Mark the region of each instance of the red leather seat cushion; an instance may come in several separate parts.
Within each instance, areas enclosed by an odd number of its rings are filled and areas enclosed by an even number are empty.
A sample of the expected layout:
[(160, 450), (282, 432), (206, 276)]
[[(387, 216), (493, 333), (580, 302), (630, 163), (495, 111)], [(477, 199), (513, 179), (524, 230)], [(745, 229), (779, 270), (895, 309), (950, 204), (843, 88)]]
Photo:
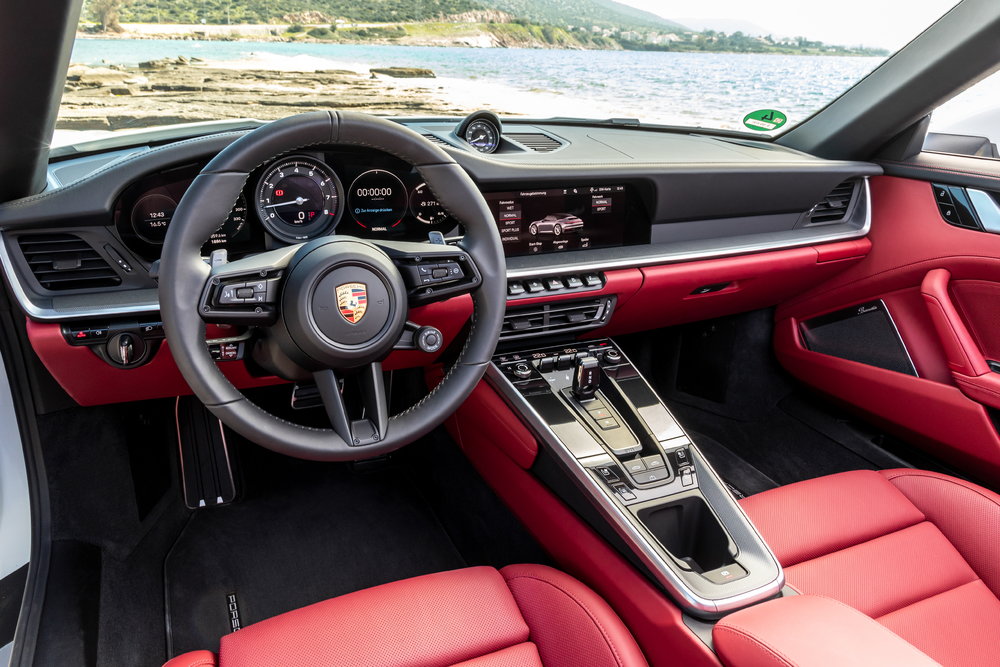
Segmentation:
[(872, 617), (944, 665), (994, 665), (1000, 652), (1000, 562), (1000, 496), (974, 485), (947, 476), (916, 470), (892, 470), (879, 473), (868, 471), (849, 472), (790, 485), (747, 498), (741, 504), (783, 564), (789, 585), (803, 593), (823, 595), (847, 604)]
[[(639, 667), (647, 664), (633, 638), (609, 606), (591, 590), (567, 575), (545, 566), (517, 565), (499, 571), (484, 566), (422, 576), (348, 594), (261, 621), (220, 639), (219, 667), (362, 665), (376, 667), (431, 667), (455, 665), (474, 667), (551, 667), (586, 665), (617, 667)], [(188, 667), (194, 657), (203, 661), (206, 651), (174, 658), (169, 667)]]

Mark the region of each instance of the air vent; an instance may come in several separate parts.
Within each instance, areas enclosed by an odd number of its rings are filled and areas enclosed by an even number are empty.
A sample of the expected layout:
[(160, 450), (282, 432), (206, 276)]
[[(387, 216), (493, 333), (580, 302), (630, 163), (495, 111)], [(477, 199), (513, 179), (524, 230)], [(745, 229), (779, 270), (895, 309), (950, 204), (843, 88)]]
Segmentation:
[(40, 234), (18, 236), (18, 244), (31, 271), (43, 288), (54, 291), (107, 287), (119, 285), (122, 279), (103, 257), (83, 239), (73, 234)]
[(602, 297), (597, 299), (562, 301), (553, 303), (515, 308), (509, 308), (504, 320), (500, 340), (514, 340), (560, 333), (581, 331), (600, 327), (608, 321), (615, 304), (615, 297)]
[(439, 137), (435, 135), (426, 133), (421, 136), (427, 139), (433, 143), (446, 146), (449, 146), (450, 144)]
[(825, 198), (813, 207), (809, 214), (809, 223), (814, 224), (831, 222), (843, 220), (847, 215), (859, 181), (852, 179), (844, 182), (835, 187)]
[(562, 143), (549, 135), (542, 133), (508, 133), (503, 136), (517, 142), (533, 151), (537, 152), (546, 153), (554, 151), (561, 147)]

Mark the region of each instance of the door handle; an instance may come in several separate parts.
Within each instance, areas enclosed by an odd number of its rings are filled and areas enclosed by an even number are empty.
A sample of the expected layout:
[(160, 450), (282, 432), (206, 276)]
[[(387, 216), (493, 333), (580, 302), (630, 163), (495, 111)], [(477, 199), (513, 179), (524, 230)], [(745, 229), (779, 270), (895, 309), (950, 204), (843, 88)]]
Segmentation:
[(959, 389), (970, 398), (995, 408), (1000, 408), (1000, 374), (994, 373), (954, 304), (948, 290), (951, 274), (945, 269), (935, 269), (927, 273), (921, 284), (921, 293), (939, 339), (943, 347), (948, 366)]

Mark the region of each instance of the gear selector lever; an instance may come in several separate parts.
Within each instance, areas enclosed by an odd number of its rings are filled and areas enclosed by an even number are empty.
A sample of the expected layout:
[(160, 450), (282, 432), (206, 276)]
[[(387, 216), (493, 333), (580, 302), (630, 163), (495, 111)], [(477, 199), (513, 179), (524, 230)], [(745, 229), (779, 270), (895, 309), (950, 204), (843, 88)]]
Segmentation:
[(598, 359), (593, 356), (585, 356), (576, 359), (573, 377), (572, 390), (573, 394), (577, 400), (582, 401), (593, 399), (600, 383), (600, 365)]

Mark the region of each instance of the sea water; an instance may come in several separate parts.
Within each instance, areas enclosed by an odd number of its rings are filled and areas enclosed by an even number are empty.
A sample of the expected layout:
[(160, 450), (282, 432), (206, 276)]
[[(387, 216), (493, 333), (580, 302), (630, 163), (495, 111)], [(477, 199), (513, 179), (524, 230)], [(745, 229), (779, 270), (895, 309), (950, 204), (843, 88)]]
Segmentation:
[(251, 59), (267, 70), (269, 60), (307, 59), (310, 69), (337, 68), (367, 73), (368, 68), (397, 66), (430, 68), (439, 80), (413, 79), (413, 83), (446, 100), (493, 109), (499, 112), (541, 117), (636, 118), (646, 122), (745, 130), (741, 119), (751, 111), (770, 108), (786, 113), (790, 125), (805, 120), (878, 66), (883, 58), (863, 57), (749, 54), (433, 47), (277, 42), (102, 39), (77, 39), (72, 56), (73, 63), (135, 65), (142, 61), (183, 55), (213, 61), (244, 61)]

